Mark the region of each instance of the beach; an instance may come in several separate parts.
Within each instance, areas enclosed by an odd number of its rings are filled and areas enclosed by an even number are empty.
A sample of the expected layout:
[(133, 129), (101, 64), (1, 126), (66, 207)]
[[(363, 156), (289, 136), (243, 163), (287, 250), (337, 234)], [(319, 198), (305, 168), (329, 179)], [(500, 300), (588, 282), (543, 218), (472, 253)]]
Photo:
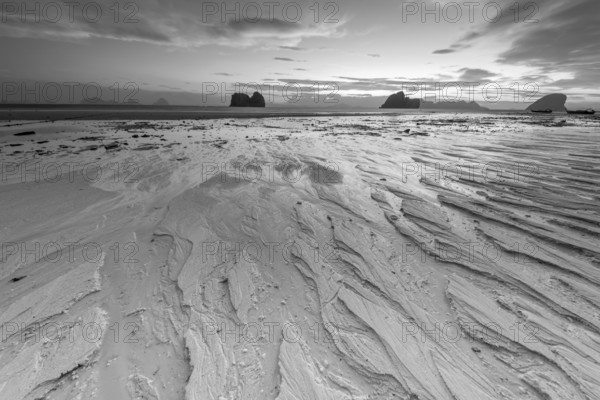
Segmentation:
[(592, 116), (491, 113), (409, 113), (338, 115), (207, 115), (160, 119), (162, 114), (86, 119), (84, 111), (67, 121), (63, 114), (34, 121), (20, 114), (0, 123), (0, 221), (0, 399), (307, 399), (596, 399), (600, 390), (600, 118)]

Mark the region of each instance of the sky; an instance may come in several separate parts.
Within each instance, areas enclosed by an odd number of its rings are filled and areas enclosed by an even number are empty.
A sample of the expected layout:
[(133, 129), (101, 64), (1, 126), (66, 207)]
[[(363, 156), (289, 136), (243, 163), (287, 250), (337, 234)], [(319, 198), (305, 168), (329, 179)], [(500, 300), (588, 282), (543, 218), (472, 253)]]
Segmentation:
[(96, 85), (103, 88), (102, 99), (111, 98), (111, 86), (119, 102), (140, 96), (145, 103), (160, 95), (173, 104), (213, 105), (228, 102), (228, 96), (235, 91), (261, 91), (269, 101), (309, 99), (315, 103), (327, 103), (337, 97), (368, 100), (403, 90), (410, 96), (440, 101), (475, 100), (483, 105), (512, 104), (512, 108), (524, 108), (542, 95), (559, 92), (569, 95), (569, 103), (598, 107), (600, 100), (600, 0), (562, 0), (430, 1), (405, 2), (388, 0), (288, 1), (215, 1), (174, 0), (168, 1), (85, 0), (71, 3), (50, 1), (2, 2), (0, 29), (2, 101), (56, 98), (52, 90), (83, 92), (92, 97)]

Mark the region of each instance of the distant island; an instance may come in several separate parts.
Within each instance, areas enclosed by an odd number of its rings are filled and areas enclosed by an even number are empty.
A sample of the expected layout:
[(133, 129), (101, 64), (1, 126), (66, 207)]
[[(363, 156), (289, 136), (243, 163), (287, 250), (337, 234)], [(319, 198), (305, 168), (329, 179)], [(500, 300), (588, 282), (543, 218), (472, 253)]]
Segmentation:
[(399, 108), (405, 108), (418, 109), (421, 103), (419, 99), (410, 99), (409, 97), (405, 96), (404, 92), (400, 91), (400, 92), (391, 95), (380, 108), (384, 109)]
[(567, 100), (567, 96), (563, 94), (551, 94), (543, 97), (538, 100), (526, 108), (527, 111), (538, 112), (542, 111), (545, 112), (565, 112), (566, 110), (565, 104)]
[(153, 105), (158, 106), (168, 106), (169, 104), (169, 103), (166, 99), (162, 98), (161, 98), (154, 102)]
[(266, 105), (264, 97), (258, 92), (253, 92), (255, 93), (251, 97), (246, 94), (242, 93), (236, 93), (232, 95), (230, 107), (265, 107)]

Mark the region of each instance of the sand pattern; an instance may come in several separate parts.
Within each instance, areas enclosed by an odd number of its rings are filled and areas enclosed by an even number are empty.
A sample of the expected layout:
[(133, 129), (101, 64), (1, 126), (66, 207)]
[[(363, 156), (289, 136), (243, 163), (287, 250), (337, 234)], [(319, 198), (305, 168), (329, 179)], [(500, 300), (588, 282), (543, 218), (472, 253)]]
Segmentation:
[(101, 121), (13, 122), (0, 128), (1, 181), (0, 346), (0, 398), (15, 399), (307, 399), (600, 399), (600, 121), (597, 117), (438, 113), (433, 114), (164, 121)]

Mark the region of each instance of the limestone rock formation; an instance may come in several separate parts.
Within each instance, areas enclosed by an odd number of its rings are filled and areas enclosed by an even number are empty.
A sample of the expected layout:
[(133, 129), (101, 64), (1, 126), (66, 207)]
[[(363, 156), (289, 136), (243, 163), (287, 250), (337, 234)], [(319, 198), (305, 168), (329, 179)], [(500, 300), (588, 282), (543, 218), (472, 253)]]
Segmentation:
[(250, 106), (253, 107), (265, 107), (265, 100), (263, 96), (258, 92), (254, 92), (253, 96), (250, 99)]
[(405, 95), (402, 91), (388, 97), (387, 101), (380, 108), (420, 108), (420, 99), (411, 99)]
[(230, 107), (265, 107), (265, 100), (263, 96), (258, 92), (253, 92), (255, 93), (251, 97), (246, 94), (242, 93), (237, 93), (233, 94), (231, 102)]
[(548, 109), (554, 112), (565, 112), (565, 104), (567, 100), (567, 96), (563, 94), (551, 94), (541, 98), (529, 106), (526, 110), (530, 111), (541, 110), (546, 110)]

